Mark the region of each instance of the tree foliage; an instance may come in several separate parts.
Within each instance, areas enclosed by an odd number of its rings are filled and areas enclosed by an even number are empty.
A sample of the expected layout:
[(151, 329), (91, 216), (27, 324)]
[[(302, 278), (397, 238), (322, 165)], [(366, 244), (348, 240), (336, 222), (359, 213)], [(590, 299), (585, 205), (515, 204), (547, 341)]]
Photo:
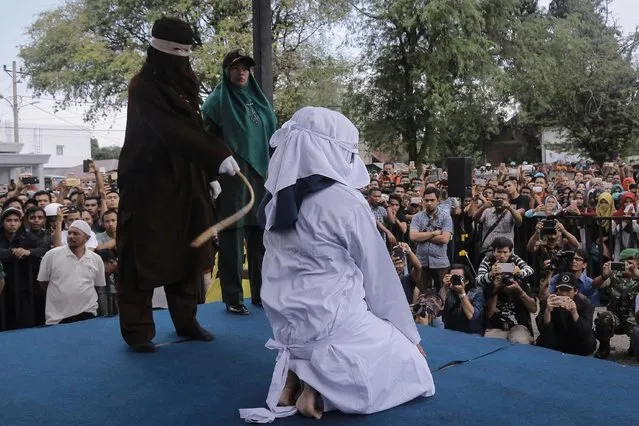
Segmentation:
[[(638, 147), (639, 111), (637, 65), (632, 63), (639, 44), (639, 32), (625, 37), (614, 27), (608, 9), (611, 0), (553, 0), (546, 11), (533, 0), (272, 0), (272, 18), (275, 102), (277, 116), (281, 122), (302, 106), (313, 105), (340, 108), (359, 126), (362, 138), (371, 148), (416, 161), (436, 161), (450, 155), (479, 156), (489, 150), (496, 134), (508, 127), (524, 141), (528, 153), (538, 148), (541, 131), (548, 127), (561, 129), (571, 150), (582, 152), (599, 161)], [(127, 82), (142, 65), (152, 22), (163, 14), (177, 16), (192, 24), (197, 36), (193, 62), (205, 96), (219, 83), (223, 55), (233, 47), (251, 50), (251, 0), (69, 0), (63, 5), (41, 15), (29, 29), (30, 42), (20, 50), (34, 92), (53, 95), (62, 109), (78, 102), (91, 104), (86, 119), (95, 120), (125, 106)], [(357, 63), (348, 59), (336, 45), (331, 32), (337, 28), (345, 31), (360, 53)]]
[[(86, 120), (96, 120), (122, 108), (126, 102), (126, 90), (129, 79), (140, 69), (143, 62), (153, 21), (162, 16), (176, 16), (188, 22), (196, 32), (196, 46), (192, 58), (194, 68), (200, 80), (202, 95), (208, 94), (220, 82), (222, 58), (232, 47), (252, 51), (251, 0), (215, 0), (196, 2), (189, 0), (68, 0), (64, 5), (42, 14), (28, 30), (29, 43), (20, 49), (31, 88), (38, 94), (46, 93), (57, 98), (59, 107), (66, 108), (78, 102), (91, 104), (86, 113)], [(298, 87), (326, 86), (330, 82), (338, 85), (342, 79), (337, 73), (344, 68), (344, 59), (324, 49), (313, 49), (321, 40), (320, 35), (349, 11), (348, 3), (344, 0), (272, 0), (273, 16), (274, 66), (276, 109), (279, 102), (286, 106), (285, 113), (278, 109), (281, 118), (303, 105), (298, 102), (321, 101), (322, 97), (312, 96), (299, 90), (287, 90), (289, 86)], [(323, 64), (324, 60), (337, 64), (310, 72), (305, 68), (310, 64)]]
[(454, 152), (460, 154), (475, 154), (498, 129), (500, 97), (499, 69), (493, 58), (491, 41), (486, 35), (486, 23), (478, 2), (471, 0), (399, 0), (391, 1), (379, 0), (359, 3), (357, 8), (364, 21), (362, 25), (362, 40), (365, 44), (362, 65), (362, 75), (351, 84), (345, 110), (359, 125), (365, 140), (373, 148), (394, 152), (407, 152), (411, 161), (421, 162), (427, 159), (432, 160)]
[(607, 15), (603, 3), (586, 0), (580, 2), (576, 1), (557, 1), (548, 16), (542, 16), (523, 24), (520, 33), (520, 45), (514, 57), (516, 65), (513, 69), (511, 82), (514, 96), (518, 102), (520, 118), (526, 124), (535, 124), (538, 128), (553, 127), (561, 130), (567, 142), (563, 148), (585, 154), (597, 162), (610, 161), (614, 155), (635, 147), (639, 130), (639, 101), (637, 97), (637, 84), (639, 75), (631, 60), (633, 47), (623, 44), (617, 30), (607, 24)]
[(121, 147), (117, 146), (113, 146), (100, 147), (97, 138), (91, 138), (91, 158), (94, 160), (99, 160), (118, 159), (121, 151)]
[(352, 82), (346, 105), (347, 111), (360, 125), (365, 140), (374, 148), (393, 153), (407, 153), (411, 161), (433, 160), (450, 155), (475, 155), (491, 149), (490, 141), (506, 121), (514, 136), (525, 142), (522, 151), (538, 147), (541, 133), (548, 128), (560, 128), (567, 141), (566, 148), (586, 154), (598, 161), (610, 160), (616, 153), (635, 148), (639, 126), (639, 110), (637, 106), (637, 70), (631, 60), (639, 43), (637, 34), (624, 39), (609, 21), (608, 0), (555, 0), (548, 11), (539, 9), (537, 0), (521, 0), (446, 1), (440, 0), (380, 0), (359, 2), (355, 4), (363, 22), (360, 40), (364, 47), (362, 74)]

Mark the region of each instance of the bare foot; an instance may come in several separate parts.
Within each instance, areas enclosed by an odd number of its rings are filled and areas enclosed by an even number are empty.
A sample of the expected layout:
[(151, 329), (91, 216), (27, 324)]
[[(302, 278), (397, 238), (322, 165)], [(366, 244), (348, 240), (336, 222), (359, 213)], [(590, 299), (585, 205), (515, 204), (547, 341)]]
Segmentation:
[(300, 383), (299, 379), (293, 371), (289, 371), (287, 375), (286, 382), (278, 403), (278, 406), (291, 406), (295, 405), (297, 396), (300, 390)]
[(320, 395), (317, 391), (307, 384), (301, 381), (302, 388), (302, 392), (298, 398), (295, 405), (300, 414), (307, 417), (311, 417), (317, 419), (321, 419), (323, 413), (322, 400)]

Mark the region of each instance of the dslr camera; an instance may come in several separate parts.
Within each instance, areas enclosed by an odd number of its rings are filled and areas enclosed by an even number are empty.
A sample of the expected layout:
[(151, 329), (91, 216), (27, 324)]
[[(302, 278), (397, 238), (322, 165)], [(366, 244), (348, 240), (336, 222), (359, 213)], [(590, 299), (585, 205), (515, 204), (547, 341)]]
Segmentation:
[(498, 199), (494, 199), (493, 198), (492, 203), (495, 208), (502, 208), (504, 205), (504, 200), (499, 198)]
[(570, 250), (557, 250), (552, 252), (549, 268), (551, 270), (558, 274), (565, 272), (571, 272), (573, 259), (575, 255), (575, 252)]
[(430, 289), (420, 295), (418, 301), (414, 304), (410, 306), (414, 317), (420, 317), (425, 318), (427, 314), (434, 318), (439, 316), (441, 311), (443, 308), (443, 301), (436, 290)]
[(450, 279), (451, 283), (451, 285), (456, 286), (458, 286), (463, 285), (464, 281), (464, 279), (462, 276), (458, 275), (452, 275)]

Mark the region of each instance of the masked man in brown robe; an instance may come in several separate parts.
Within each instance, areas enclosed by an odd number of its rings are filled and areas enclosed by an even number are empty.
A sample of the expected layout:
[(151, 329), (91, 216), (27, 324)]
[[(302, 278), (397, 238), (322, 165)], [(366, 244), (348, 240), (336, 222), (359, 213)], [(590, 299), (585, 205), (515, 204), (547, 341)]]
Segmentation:
[(154, 23), (146, 61), (141, 70), (130, 82), (126, 136), (119, 160), (118, 177), (120, 192), (117, 238), (120, 268), (119, 304), (121, 332), (125, 341), (137, 352), (154, 352), (155, 327), (152, 312), (152, 297), (154, 288), (164, 286), (170, 314), (178, 335), (196, 340), (212, 340), (214, 336), (199, 325), (196, 315), (202, 272), (211, 265), (214, 248), (209, 243), (197, 249), (188, 246), (192, 240), (213, 224), (213, 207), (208, 184), (221, 174), (234, 175), (239, 168), (229, 151), (219, 139), (213, 139), (204, 130), (200, 112), (199, 84), (189, 62), (194, 33), (186, 22), (171, 18), (162, 18)]

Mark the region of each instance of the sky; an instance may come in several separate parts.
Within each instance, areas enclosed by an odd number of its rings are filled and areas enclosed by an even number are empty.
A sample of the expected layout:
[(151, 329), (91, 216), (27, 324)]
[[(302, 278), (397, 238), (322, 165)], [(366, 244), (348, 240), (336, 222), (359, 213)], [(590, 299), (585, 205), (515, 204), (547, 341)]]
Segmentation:
[[(20, 123), (23, 128), (42, 127), (49, 125), (59, 125), (85, 127), (90, 126), (94, 135), (98, 140), (101, 146), (116, 145), (122, 145), (124, 136), (124, 130), (126, 122), (124, 110), (106, 120), (95, 125), (90, 125), (82, 121), (83, 109), (73, 109), (54, 113), (54, 102), (41, 98), (36, 105), (25, 105), (35, 101), (32, 94), (28, 89), (26, 81), (21, 81), (18, 87), (18, 94), (23, 97), (23, 106), (20, 110)], [(13, 60), (19, 61), (18, 54), (20, 45), (27, 43), (28, 39), (25, 35), (25, 31), (36, 19), (39, 13), (52, 9), (64, 3), (64, 0), (0, 0), (0, 8), (3, 12), (0, 21), (0, 38), (3, 42), (0, 47), (0, 94), (10, 97), (12, 93), (11, 77), (1, 69), (1, 65), (6, 65), (9, 70)], [(626, 32), (634, 30), (639, 24), (639, 0), (615, 0), (610, 7), (618, 25)], [(5, 100), (0, 100), (0, 127), (4, 127), (4, 123), (13, 121), (12, 110)], [(551, 0), (540, 0), (540, 5), (546, 7)]]

